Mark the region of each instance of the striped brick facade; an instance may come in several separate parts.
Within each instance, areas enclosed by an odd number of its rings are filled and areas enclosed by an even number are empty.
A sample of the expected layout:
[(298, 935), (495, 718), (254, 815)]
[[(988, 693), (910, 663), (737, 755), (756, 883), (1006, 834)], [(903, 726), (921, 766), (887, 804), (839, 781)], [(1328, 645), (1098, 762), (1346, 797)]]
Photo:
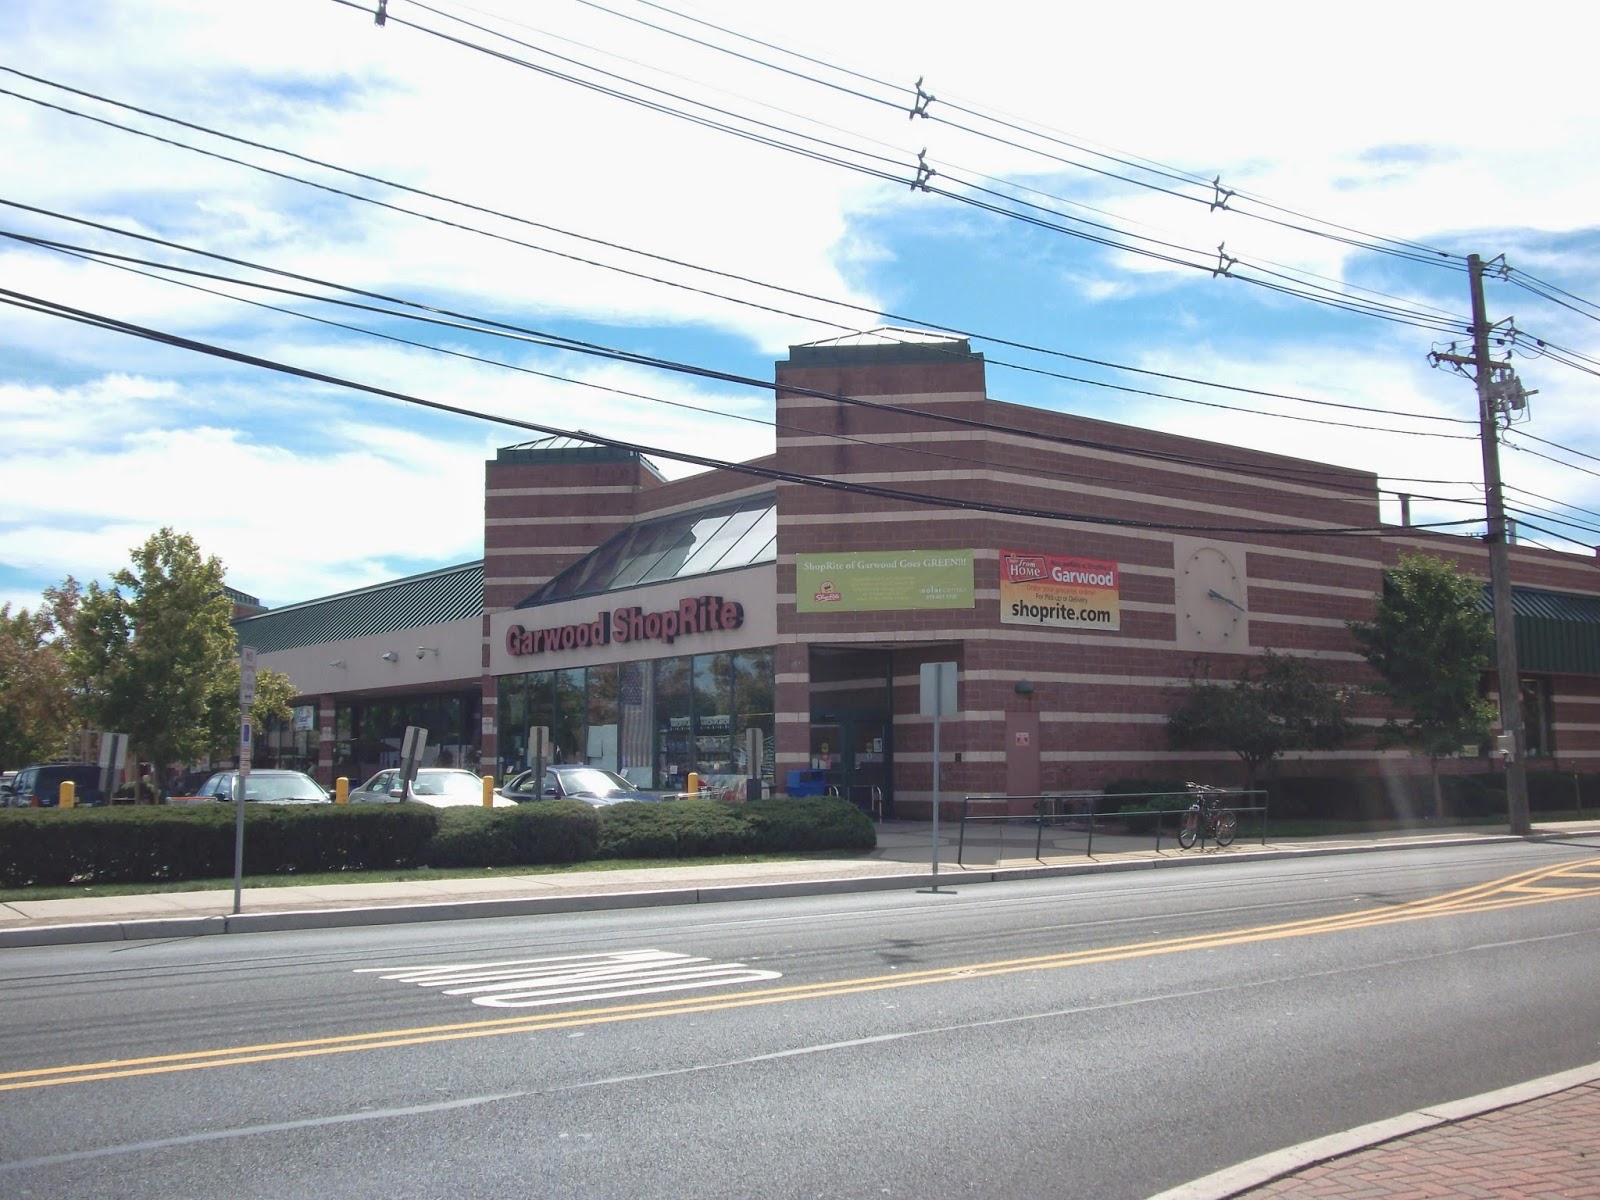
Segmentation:
[[(775, 760), (780, 791), (789, 773), (839, 758), (843, 736), (868, 765), (857, 778), (884, 785), (899, 815), (926, 814), (934, 780), (932, 719), (919, 714), (920, 668), (929, 661), (957, 663), (959, 711), (940, 722), (940, 795), (1023, 794), (1094, 789), (1123, 777), (1199, 778), (1218, 783), (1242, 783), (1244, 766), (1230, 753), (1169, 751), (1165, 718), (1197, 674), (1227, 679), (1262, 649), (1314, 659), (1332, 682), (1355, 685), (1371, 680), (1345, 622), (1370, 617), (1387, 569), (1408, 549), (1440, 553), (1480, 579), (1487, 575), (1487, 553), (1478, 541), (1382, 525), (1374, 474), (1228, 446), (1222, 417), (1213, 443), (1005, 403), (988, 397), (984, 361), (959, 340), (916, 344), (800, 346), (776, 368), (777, 454), (753, 464), (852, 486), (849, 491), (722, 470), (669, 482), (637, 454), (573, 443), (542, 443), (505, 450), (486, 470), (483, 686), (485, 761), (494, 761), (496, 675), (528, 668), (505, 658), (487, 635), (493, 619), (628, 525), (739, 496), (777, 489)], [(972, 552), (976, 602), (968, 609), (800, 612), (795, 597), (797, 555), (942, 549)], [(1116, 562), (1119, 621), (1115, 628), (1070, 630), (1003, 623), (999, 607), (1002, 549)], [(1531, 769), (1595, 770), (1600, 763), (1600, 671), (1549, 674), (1556, 758)], [(1236, 572), (1241, 613), (1223, 643), (1205, 639), (1194, 619), (1187, 565), (1204, 553), (1224, 553)], [(1583, 597), (1600, 597), (1600, 574), (1593, 559), (1518, 547), (1511, 553), (1515, 584)], [(1292, 756), (1281, 769), (1318, 774), (1424, 774), (1427, 764), (1366, 739), (1340, 751)], [(1360, 697), (1357, 718), (1371, 730), (1386, 715), (1374, 698)], [(860, 493), (862, 487), (918, 493), (934, 503)]]
[[(1362, 472), (989, 400), (981, 358), (954, 342), (934, 347), (799, 347), (777, 370), (778, 459), (786, 469), (835, 480), (934, 495), (946, 503), (934, 506), (785, 484), (779, 486), (778, 778), (817, 755), (809, 724), (842, 693), (870, 696), (882, 660), (892, 664), (894, 790), (900, 811), (926, 811), (932, 785), (932, 721), (917, 715), (922, 662), (955, 661), (960, 671), (959, 714), (941, 723), (941, 795), (1025, 794), (1099, 787), (1113, 778), (1150, 775), (1241, 782), (1243, 769), (1231, 753), (1177, 753), (1167, 749), (1165, 718), (1194, 673), (1227, 677), (1262, 649), (1316, 659), (1332, 681), (1357, 684), (1370, 678), (1344, 623), (1369, 617), (1385, 571), (1407, 547), (1443, 550), (1479, 578), (1486, 575), (1486, 554), (1478, 543), (1396, 529), (1392, 537), (1340, 532), (1380, 525), (1376, 477)], [(969, 611), (799, 614), (795, 606), (795, 561), (801, 553), (961, 548), (975, 551), (976, 605)], [(1121, 622), (1116, 630), (1068, 631), (1001, 624), (998, 573), (1000, 548), (1109, 560), (1121, 566)], [(1222, 547), (1243, 570), (1248, 614), (1228, 649), (1198, 648), (1186, 638), (1179, 585), (1184, 557), (1201, 544)], [(1600, 679), (1576, 675), (1556, 679), (1558, 734), (1568, 769), (1592, 769), (1600, 756)], [(1517, 584), (1595, 595), (1600, 579), (1592, 560), (1520, 549), (1512, 556)], [(1380, 751), (1369, 744), (1287, 763), (1287, 769), (1328, 772), (1426, 771), (1399, 751)], [(825, 647), (877, 648), (881, 658), (865, 666), (819, 669)], [(1052, 515), (999, 515), (962, 508), (972, 502), (1006, 505)], [(1382, 722), (1376, 702), (1366, 698), (1358, 711), (1368, 726)], [(898, 411), (841, 404), (834, 396), (867, 398)]]

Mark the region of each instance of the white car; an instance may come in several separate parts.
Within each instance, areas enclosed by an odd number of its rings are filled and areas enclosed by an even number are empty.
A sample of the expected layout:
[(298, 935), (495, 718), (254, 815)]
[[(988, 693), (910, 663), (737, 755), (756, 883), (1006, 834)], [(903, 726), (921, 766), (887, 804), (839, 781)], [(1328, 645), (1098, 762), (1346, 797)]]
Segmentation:
[[(348, 794), (350, 802), (398, 802), (406, 799), (435, 807), (482, 805), (483, 787), (481, 778), (468, 770), (452, 768), (420, 768), (411, 784), (409, 796), (403, 793), (400, 768), (393, 768), (380, 771)], [(495, 794), (493, 801), (495, 807), (514, 807), (514, 802)]]

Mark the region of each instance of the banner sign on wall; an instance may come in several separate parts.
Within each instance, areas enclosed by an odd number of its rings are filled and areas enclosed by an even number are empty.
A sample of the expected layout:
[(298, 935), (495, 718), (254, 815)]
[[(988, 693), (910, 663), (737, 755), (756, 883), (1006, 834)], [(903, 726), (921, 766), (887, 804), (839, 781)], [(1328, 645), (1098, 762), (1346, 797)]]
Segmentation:
[(951, 609), (969, 609), (975, 607), (974, 552), (970, 550), (926, 550), (796, 555), (796, 611), (802, 613)]
[(1116, 562), (1007, 550), (1000, 551), (999, 593), (1002, 623), (1062, 628), (1116, 630), (1120, 628), (1119, 566)]

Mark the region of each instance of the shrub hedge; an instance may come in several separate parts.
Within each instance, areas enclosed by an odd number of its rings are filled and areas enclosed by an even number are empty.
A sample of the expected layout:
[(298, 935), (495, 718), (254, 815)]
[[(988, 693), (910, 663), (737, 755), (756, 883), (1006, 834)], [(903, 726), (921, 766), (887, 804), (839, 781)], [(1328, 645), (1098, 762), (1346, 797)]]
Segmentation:
[[(595, 809), (576, 801), (542, 801), (506, 808), (463, 807), (439, 810), (416, 804), (313, 806), (250, 805), (246, 808), (244, 872), (255, 875), (433, 866), (441, 867), (508, 866), (574, 863), (601, 858), (668, 858), (730, 854), (872, 849), (877, 835), (864, 812), (838, 798), (807, 798), (726, 805), (709, 800), (627, 804)], [(236, 813), (231, 803), (176, 806), (0, 810), (0, 887), (106, 882), (131, 883), (232, 877)]]

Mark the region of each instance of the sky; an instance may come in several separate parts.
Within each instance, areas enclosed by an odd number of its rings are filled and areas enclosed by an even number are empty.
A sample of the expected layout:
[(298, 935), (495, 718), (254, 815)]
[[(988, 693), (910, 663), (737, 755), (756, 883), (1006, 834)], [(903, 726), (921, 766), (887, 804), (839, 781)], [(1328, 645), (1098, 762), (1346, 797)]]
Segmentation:
[(1483, 474), (1473, 380), (1428, 356), (1471, 352), (1468, 254), (1483, 257), (1494, 348), (1531, 395), (1505, 435), (1501, 466), (1523, 541), (1591, 556), (1600, 533), (1600, 93), (1588, 81), (1600, 12), (1562, 3), (1349, 3), (1315, 10), (1269, 2), (1043, 6), (1028, 0), (752, 4), (718, 0), (431, 0), (364, 1), (0, 0), (0, 603), (30, 608), (66, 577), (107, 580), (154, 531), (170, 525), (222, 560), (231, 586), (276, 607), (482, 557), (483, 461), (546, 430), (582, 431), (647, 447), (669, 477), (692, 472), (673, 452), (740, 461), (772, 450), (772, 366), (791, 346), (885, 326), (960, 331), (986, 356), (991, 397), (1377, 472), (1390, 521), (1407, 493), (1412, 521), (1482, 532)]

